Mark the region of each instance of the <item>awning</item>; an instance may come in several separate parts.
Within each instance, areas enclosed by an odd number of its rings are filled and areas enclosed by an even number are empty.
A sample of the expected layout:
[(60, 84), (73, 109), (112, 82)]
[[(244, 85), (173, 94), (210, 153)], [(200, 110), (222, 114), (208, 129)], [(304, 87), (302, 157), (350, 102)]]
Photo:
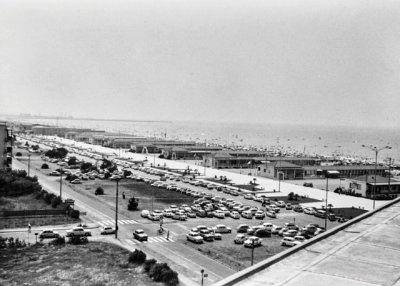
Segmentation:
[(335, 170), (331, 171), (327, 171), (328, 174), (340, 174), (340, 172), (338, 171), (333, 171)]

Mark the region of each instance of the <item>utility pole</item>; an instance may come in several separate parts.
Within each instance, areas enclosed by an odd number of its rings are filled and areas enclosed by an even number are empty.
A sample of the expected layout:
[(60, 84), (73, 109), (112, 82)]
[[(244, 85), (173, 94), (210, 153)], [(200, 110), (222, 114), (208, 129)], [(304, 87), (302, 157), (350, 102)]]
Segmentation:
[(254, 240), (252, 240), (252, 248), (251, 261), (251, 265), (253, 265), (254, 257)]
[(116, 204), (115, 221), (115, 237), (117, 240), (118, 236), (118, 188), (119, 178), (117, 178), (116, 181)]
[(60, 168), (60, 197), (62, 201), (62, 178), (63, 170), (64, 169)]
[(28, 154), (28, 178), (30, 175), (30, 160), (31, 154)]
[(327, 209), (328, 193), (328, 175), (326, 178), (326, 191), (325, 206), (325, 232), (327, 229), (327, 218), (328, 214)]

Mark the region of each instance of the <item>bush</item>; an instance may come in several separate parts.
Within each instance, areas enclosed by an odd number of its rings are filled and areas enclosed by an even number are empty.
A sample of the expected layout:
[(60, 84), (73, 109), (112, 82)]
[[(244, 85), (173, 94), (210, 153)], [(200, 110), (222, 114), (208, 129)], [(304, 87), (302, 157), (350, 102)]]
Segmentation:
[(173, 269), (169, 269), (164, 271), (161, 273), (161, 281), (163, 281), (166, 285), (170, 286), (174, 286), (179, 285), (178, 273), (177, 272), (172, 270)]
[(55, 208), (62, 203), (62, 200), (60, 196), (57, 196), (51, 200), (51, 204), (53, 208)]
[(102, 187), (98, 187), (95, 191), (95, 195), (104, 195), (104, 189)]
[(140, 264), (144, 263), (146, 259), (146, 255), (143, 251), (136, 249), (134, 251), (130, 253), (128, 260), (129, 263), (135, 263)]
[(128, 170), (124, 170), (124, 176), (125, 178), (133, 174), (132, 173), (132, 172)]
[(41, 167), (41, 169), (49, 169), (49, 168), (48, 164), (44, 163), (43, 163)]
[(79, 237), (81, 236), (73, 236), (69, 238), (68, 243), (76, 245), (83, 244), (87, 244), (88, 242), (88, 238), (83, 236)]
[(154, 265), (158, 262), (154, 259), (147, 259), (149, 260), (145, 260), (144, 265), (144, 270), (148, 273), (153, 266)]
[(15, 156), (19, 157), (23, 155), (22, 154), (21, 152), (16, 152)]
[(56, 195), (52, 193), (47, 193), (44, 197), (44, 199), (47, 204), (51, 204), (52, 200), (57, 197), (56, 196)]
[(171, 270), (169, 266), (165, 263), (155, 263), (151, 268), (149, 272), (149, 275), (154, 281), (159, 282), (163, 282), (167, 284), (168, 285), (175, 285), (179, 284), (178, 275), (175, 271)]
[(60, 236), (49, 243), (52, 245), (64, 245), (66, 243), (65, 238), (64, 236)]
[(138, 209), (139, 200), (134, 198), (135, 197), (133, 197), (129, 199), (128, 206), (128, 210), (132, 210), (134, 211)]
[(79, 210), (72, 210), (70, 213), (70, 217), (75, 219), (79, 219), (80, 215), (80, 214)]

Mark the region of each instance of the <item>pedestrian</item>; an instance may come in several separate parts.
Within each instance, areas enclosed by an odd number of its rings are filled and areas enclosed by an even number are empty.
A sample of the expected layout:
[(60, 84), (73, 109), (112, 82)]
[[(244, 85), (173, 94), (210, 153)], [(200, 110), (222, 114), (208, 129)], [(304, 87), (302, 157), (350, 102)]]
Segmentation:
[(31, 225), (32, 224), (28, 223), (28, 232), (31, 232)]
[(126, 197), (125, 198), (125, 193), (123, 192), (122, 194), (122, 198), (125, 199)]
[(169, 233), (170, 233), (168, 229), (167, 234), (167, 240), (169, 240)]

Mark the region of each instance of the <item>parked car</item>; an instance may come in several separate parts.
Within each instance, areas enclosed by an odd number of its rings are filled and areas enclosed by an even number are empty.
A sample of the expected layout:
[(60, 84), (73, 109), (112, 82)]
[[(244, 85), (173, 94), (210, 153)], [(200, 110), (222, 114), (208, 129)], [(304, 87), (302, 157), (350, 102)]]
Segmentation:
[(75, 227), (70, 230), (68, 230), (66, 231), (66, 235), (67, 237), (80, 236), (90, 236), (92, 235), (90, 230), (86, 230), (82, 227)]
[(214, 239), (214, 234), (212, 233), (207, 229), (203, 229), (199, 231), (199, 235), (203, 238), (204, 241), (213, 241)]
[(195, 232), (191, 232), (193, 231), (189, 232), (186, 236), (187, 240), (190, 241), (197, 243), (202, 243), (204, 242), (203, 237), (198, 234), (200, 233)]
[(133, 233), (133, 237), (137, 240), (142, 241), (147, 241), (148, 239), (148, 235), (143, 231), (145, 230), (140, 229), (136, 229)]
[(266, 215), (263, 211), (260, 210), (255, 213), (255, 218), (258, 219), (264, 219)]
[(234, 243), (237, 244), (243, 244), (244, 242), (247, 238), (245, 234), (237, 234), (234, 240)]
[(75, 179), (70, 182), (72, 184), (81, 184), (81, 180), (79, 179)]
[(281, 245), (284, 246), (295, 246), (301, 243), (301, 242), (297, 240), (296, 241), (294, 237), (283, 237), (283, 239), (281, 241)]
[(288, 230), (282, 233), (282, 236), (285, 237), (295, 237), (297, 235), (298, 231), (296, 230), (295, 230), (291, 229), (293, 230)]
[(271, 230), (269, 230), (265, 228), (261, 228), (257, 230), (254, 233), (255, 236), (260, 237), (271, 237)]
[(253, 217), (253, 215), (251, 211), (243, 211), (241, 214), (241, 215), (243, 218), (252, 219)]
[(251, 236), (246, 240), (244, 242), (244, 246), (247, 247), (257, 247), (262, 245), (262, 239), (256, 236)]
[(240, 215), (239, 212), (235, 211), (231, 211), (233, 212), (230, 212), (230, 217), (234, 219), (240, 219)]
[(284, 228), (282, 226), (275, 226), (271, 229), (271, 233), (273, 234), (277, 234)]
[(215, 233), (231, 233), (232, 231), (232, 229), (231, 228), (226, 226), (222, 224), (219, 224), (214, 227), (212, 227), (212, 228)]
[(220, 210), (216, 210), (215, 212), (214, 210), (214, 216), (217, 218), (224, 219), (225, 217), (225, 213)]
[(149, 216), (150, 212), (149, 210), (142, 210), (141, 215), (141, 217), (146, 218)]
[(240, 233), (246, 233), (249, 228), (250, 228), (250, 226), (246, 224), (240, 224), (237, 228), (237, 232)]
[(113, 227), (109, 226), (104, 226), (101, 228), (101, 232), (100, 232), (102, 235), (107, 234), (113, 234), (115, 233), (115, 229)]
[(41, 239), (52, 238), (56, 238), (60, 237), (59, 233), (55, 231), (48, 229), (49, 230), (44, 230), (39, 234), (39, 238)]
[(297, 212), (303, 212), (303, 208), (299, 205), (295, 205), (293, 208), (294, 211)]
[(267, 216), (271, 218), (276, 218), (277, 216), (275, 212), (271, 211), (267, 211), (266, 213), (266, 217)]

